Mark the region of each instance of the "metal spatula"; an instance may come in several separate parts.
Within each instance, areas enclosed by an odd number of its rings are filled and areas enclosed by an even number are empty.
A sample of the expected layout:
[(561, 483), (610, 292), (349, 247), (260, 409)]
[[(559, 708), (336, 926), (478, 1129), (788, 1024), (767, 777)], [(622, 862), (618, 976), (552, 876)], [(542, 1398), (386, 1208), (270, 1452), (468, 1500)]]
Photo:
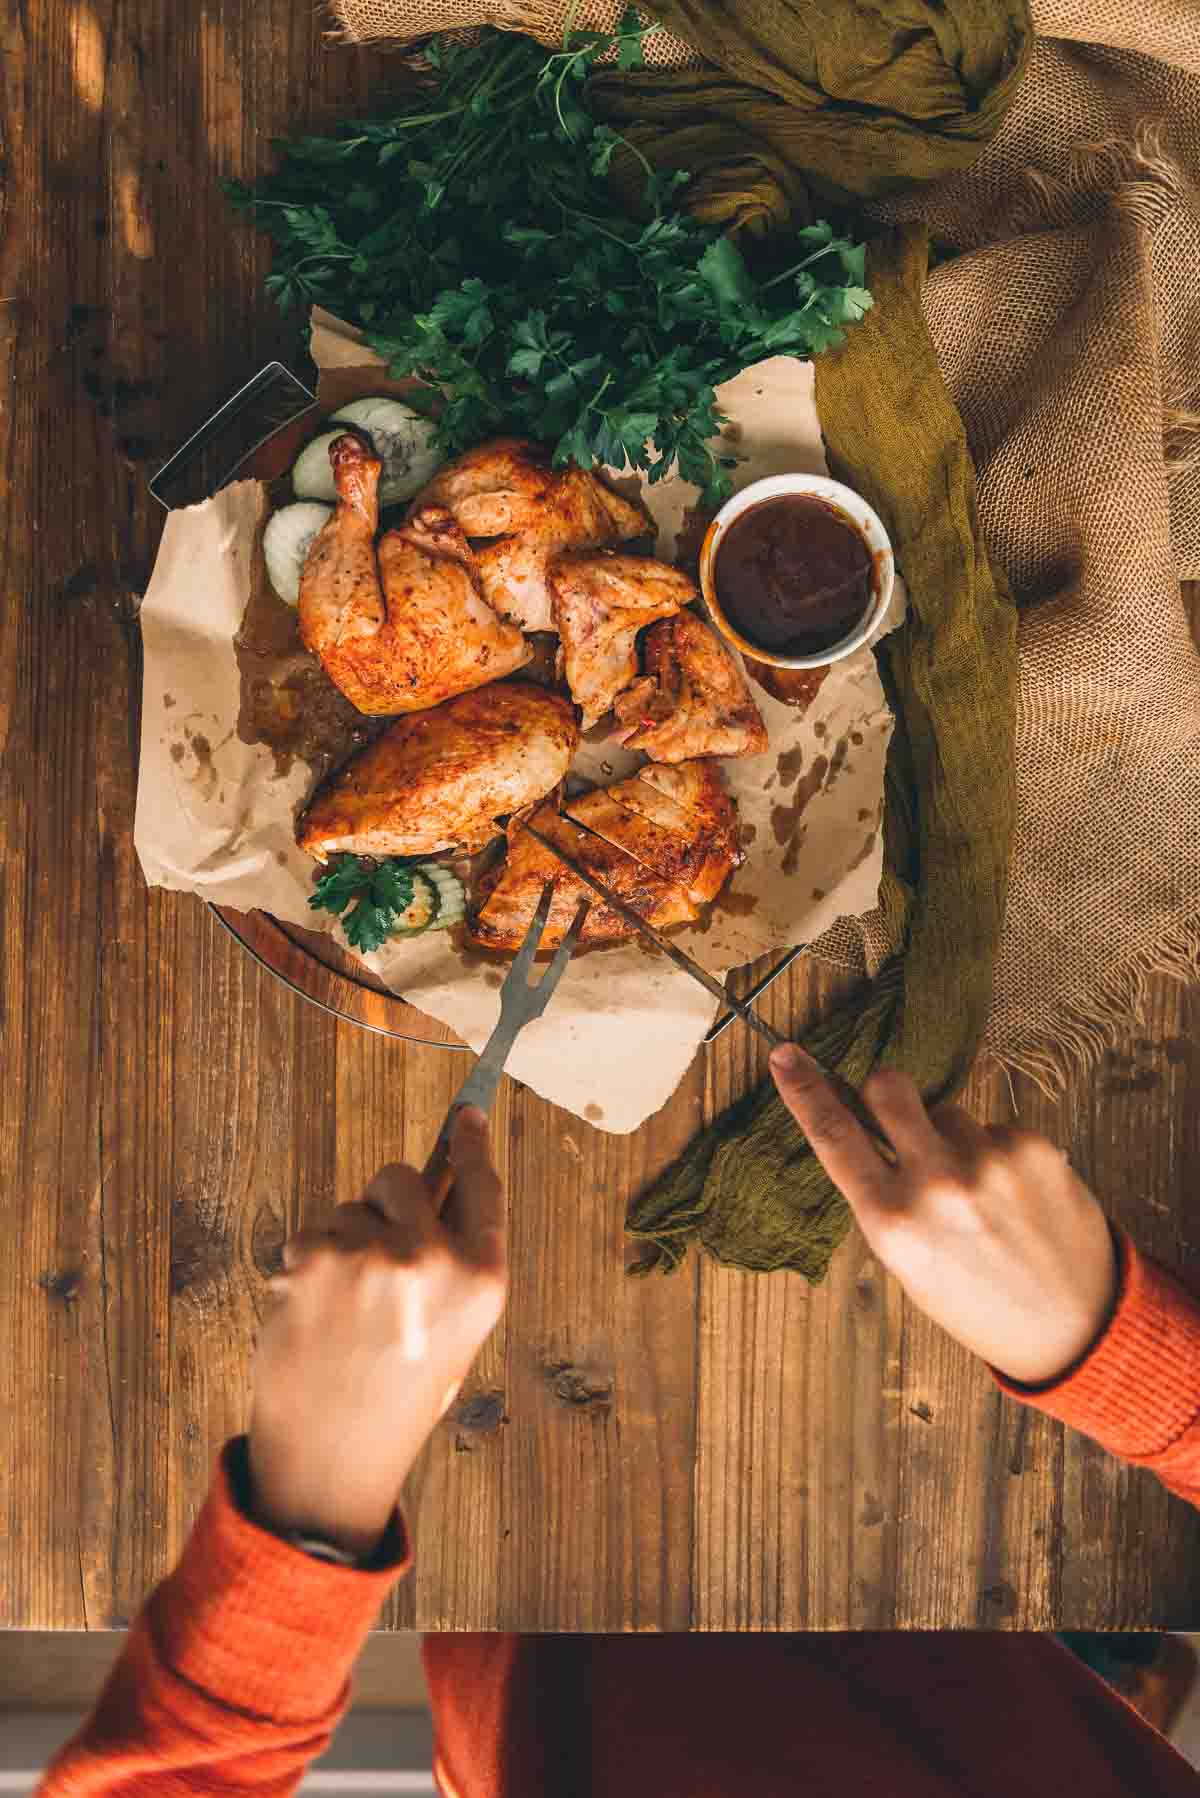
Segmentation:
[(449, 1164), (449, 1137), (455, 1115), (465, 1106), (474, 1105), (487, 1112), (492, 1105), (507, 1058), (522, 1027), (542, 1015), (570, 959), (590, 907), (587, 901), (581, 902), (568, 931), (538, 983), (530, 984), (529, 973), (547, 920), (555, 891), (553, 882), (546, 883), (531, 924), (500, 990), (501, 1011), (499, 1020), (476, 1065), (451, 1104), (424, 1173), (439, 1212), (453, 1186), (453, 1171)]

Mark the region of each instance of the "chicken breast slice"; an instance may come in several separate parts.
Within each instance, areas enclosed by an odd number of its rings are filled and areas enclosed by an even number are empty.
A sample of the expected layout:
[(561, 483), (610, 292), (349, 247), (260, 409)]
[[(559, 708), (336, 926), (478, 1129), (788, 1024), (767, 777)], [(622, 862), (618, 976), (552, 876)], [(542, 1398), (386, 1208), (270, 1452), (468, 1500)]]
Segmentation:
[[(509, 821), (507, 858), (489, 885), (471, 923), (471, 936), (482, 946), (510, 952), (520, 948), (547, 881), (554, 886), (552, 901), (540, 948), (551, 949), (561, 943), (583, 899), (591, 905), (579, 939), (584, 944), (614, 943), (636, 935), (636, 928), (597, 898), (593, 891), (539, 842), (522, 829), (520, 817)], [(533, 811), (530, 821), (659, 930), (695, 920), (699, 912), (681, 885), (661, 879), (620, 848), (580, 828), (548, 803)]]
[(616, 699), (615, 708), (626, 747), (662, 762), (675, 763), (703, 756), (739, 757), (764, 753), (769, 745), (766, 729), (742, 668), (716, 631), (693, 610), (684, 610), (651, 626), (641, 646), (645, 676)]
[(684, 825), (667, 825), (623, 804), (615, 790), (598, 789), (563, 803), (564, 816), (628, 854), (662, 880), (682, 886), (695, 906), (710, 903), (727, 880), (734, 862), (726, 848), (706, 837), (686, 814), (679, 813)]
[(494, 820), (537, 802), (564, 778), (579, 740), (572, 708), (560, 697), (530, 683), (513, 680), (462, 694), (436, 708), (399, 719), (327, 781), (311, 802), (298, 833), (299, 846), (322, 863), (339, 851), (377, 856), (432, 854), (454, 848), (477, 849), (502, 832)]
[(300, 578), (299, 634), (341, 691), (366, 715), (390, 715), (427, 709), (454, 695), (506, 676), (526, 663), (533, 653), (519, 629), (497, 616), (484, 597), (475, 558), (463, 532), (446, 508), (424, 507), (401, 530), (389, 532), (375, 551), (380, 463), (359, 437), (349, 432), (335, 440), (330, 450), (339, 502), (332, 517), (315, 540)]
[(615, 699), (638, 675), (636, 644), (638, 630), (655, 620), (676, 613), (697, 596), (697, 588), (688, 576), (663, 561), (609, 551), (560, 555), (550, 565), (554, 620), (563, 645), (565, 675), (573, 697), (583, 711), (582, 728), (587, 729), (611, 708)]

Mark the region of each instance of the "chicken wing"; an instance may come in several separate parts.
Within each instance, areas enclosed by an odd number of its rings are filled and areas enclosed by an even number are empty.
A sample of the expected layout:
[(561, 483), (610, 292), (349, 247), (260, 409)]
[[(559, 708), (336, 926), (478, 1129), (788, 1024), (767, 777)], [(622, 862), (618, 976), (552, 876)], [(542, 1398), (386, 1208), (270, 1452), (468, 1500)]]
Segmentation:
[(338, 498), (335, 512), (312, 545), (300, 582), (299, 625), (302, 642), (319, 657), (332, 680), (362, 713), (395, 714), (427, 709), (454, 695), (498, 679), (524, 665), (533, 653), (519, 629), (498, 617), (482, 595), (478, 571), (467, 539), (446, 508), (422, 507), (402, 529), (388, 533), (375, 553), (380, 463), (358, 436), (348, 433), (336, 439), (330, 450)]
[(708, 623), (693, 611), (685, 610), (652, 626), (642, 643), (645, 678), (634, 682), (614, 703), (626, 747), (662, 762), (675, 763), (711, 755), (732, 757), (762, 754), (768, 747), (767, 731), (738, 662)]
[(467, 537), (494, 539), (476, 549), (483, 594), (496, 611), (516, 621), (526, 632), (554, 629), (547, 566), (551, 557), (566, 549), (601, 547), (654, 531), (653, 521), (643, 507), (614, 492), (595, 476), (576, 467), (554, 470), (544, 449), (522, 439), (500, 439), (474, 449), (445, 466), (412, 503), (414, 512), (427, 503), (447, 506)]
[(563, 779), (578, 743), (578, 732), (571, 706), (559, 696), (525, 682), (506, 682), (464, 693), (431, 710), (399, 719), (332, 777), (313, 798), (298, 833), (299, 846), (322, 863), (338, 851), (376, 856), (433, 854), (450, 848), (477, 849), (502, 832), (494, 820), (537, 802)]
[(609, 710), (617, 696), (637, 678), (636, 637), (642, 626), (675, 613), (697, 596), (696, 586), (686, 575), (665, 562), (609, 551), (560, 555), (549, 565), (554, 618), (562, 642), (566, 677), (573, 697), (583, 712), (582, 728), (587, 728)]
[[(549, 802), (537, 808), (529, 820), (654, 926), (661, 929), (697, 920), (701, 905), (715, 897), (737, 861), (735, 813), (714, 763), (697, 763), (689, 787), (699, 811), (695, 815), (634, 778), (568, 803), (562, 814)], [(636, 934), (634, 928), (602, 901), (546, 848), (520, 827), (528, 813), (509, 820), (507, 860), (481, 885), (471, 933), (481, 945), (512, 952), (520, 947), (546, 881), (555, 886), (542, 946), (548, 949), (563, 940), (582, 898), (592, 902), (580, 939), (585, 943), (613, 943)], [(641, 784), (645, 795), (632, 793)]]

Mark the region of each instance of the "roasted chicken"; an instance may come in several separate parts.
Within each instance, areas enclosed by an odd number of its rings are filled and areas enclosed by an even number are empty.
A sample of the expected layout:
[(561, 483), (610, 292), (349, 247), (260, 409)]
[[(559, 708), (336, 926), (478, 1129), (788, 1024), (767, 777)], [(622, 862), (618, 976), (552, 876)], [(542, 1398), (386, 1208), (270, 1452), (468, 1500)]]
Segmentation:
[(610, 551), (562, 554), (549, 564), (554, 620), (562, 642), (566, 678), (574, 700), (583, 710), (582, 728), (587, 729), (610, 709), (617, 696), (638, 677), (636, 634), (645, 625), (675, 613), (698, 596), (696, 586), (685, 574), (662, 561)]
[(403, 528), (386, 533), (376, 552), (380, 463), (358, 436), (346, 432), (329, 447), (339, 501), (333, 515), (313, 543), (300, 579), (299, 628), (304, 645), (318, 656), (333, 681), (363, 714), (394, 714), (421, 711), (465, 691), (499, 679), (526, 664), (532, 652), (519, 629), (497, 616), (483, 595), (472, 549), (448, 510), (430, 505), (418, 509)]
[(707, 755), (734, 757), (764, 753), (768, 746), (767, 733), (742, 668), (711, 626), (694, 611), (684, 610), (651, 626), (642, 644), (644, 675), (616, 699), (614, 709), (624, 732), (624, 744), (660, 762), (675, 763)]
[(646, 510), (612, 490), (592, 474), (576, 467), (554, 470), (544, 449), (521, 439), (500, 439), (476, 448), (446, 465), (413, 501), (413, 513), (430, 504), (448, 507), (467, 538), (493, 540), (475, 547), (483, 592), (496, 611), (516, 621), (526, 632), (554, 629), (546, 563), (561, 550), (608, 546), (655, 530)]
[[(562, 940), (582, 899), (592, 902), (580, 939), (585, 943), (613, 943), (637, 933), (521, 826), (526, 818), (658, 929), (696, 920), (701, 906), (715, 897), (739, 859), (736, 843), (736, 814), (714, 762), (701, 761), (666, 770), (646, 768), (629, 780), (565, 803), (562, 813), (550, 802), (509, 821), (507, 860), (482, 883), (471, 933), (481, 945), (509, 952), (520, 947), (546, 882), (555, 888), (541, 947), (550, 948)], [(645, 777), (653, 772), (677, 775), (672, 796)]]
[(578, 743), (578, 732), (571, 706), (561, 697), (526, 682), (506, 682), (464, 693), (431, 710), (399, 719), (334, 775), (316, 794), (297, 833), (300, 847), (321, 862), (341, 851), (375, 856), (432, 854), (452, 848), (474, 851), (502, 832), (494, 820), (537, 802), (563, 779)]

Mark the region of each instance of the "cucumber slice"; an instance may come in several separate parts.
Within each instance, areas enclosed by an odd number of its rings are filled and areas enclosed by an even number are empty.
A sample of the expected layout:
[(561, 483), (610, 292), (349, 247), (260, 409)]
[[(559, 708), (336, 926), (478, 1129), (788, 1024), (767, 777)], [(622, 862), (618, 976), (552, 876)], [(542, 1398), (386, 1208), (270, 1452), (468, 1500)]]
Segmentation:
[(297, 606), (301, 574), (313, 541), (332, 515), (332, 506), (303, 502), (282, 507), (271, 516), (264, 531), (263, 548), (270, 583), (280, 599), (290, 606)]
[(436, 916), (430, 928), (435, 929), (445, 929), (460, 921), (465, 916), (466, 902), (466, 893), (464, 884), (452, 871), (439, 864), (427, 864), (422, 867), (421, 871), (437, 889), (439, 900)]
[(310, 441), (301, 452), (292, 469), (292, 483), (297, 499), (318, 501), (334, 504), (337, 498), (329, 452), (330, 445), (344, 433), (335, 430), (322, 433)]
[(409, 870), (413, 888), (413, 895), (404, 911), (398, 914), (389, 931), (391, 937), (410, 936), (421, 934), (432, 926), (439, 913), (438, 890), (425, 868)]
[(433, 448), (434, 423), (400, 401), (386, 397), (375, 397), (352, 402), (333, 413), (327, 423), (352, 424), (369, 438), (383, 465), (379, 492), (380, 504), (386, 506), (410, 499), (430, 480), (441, 460), (440, 453)]

